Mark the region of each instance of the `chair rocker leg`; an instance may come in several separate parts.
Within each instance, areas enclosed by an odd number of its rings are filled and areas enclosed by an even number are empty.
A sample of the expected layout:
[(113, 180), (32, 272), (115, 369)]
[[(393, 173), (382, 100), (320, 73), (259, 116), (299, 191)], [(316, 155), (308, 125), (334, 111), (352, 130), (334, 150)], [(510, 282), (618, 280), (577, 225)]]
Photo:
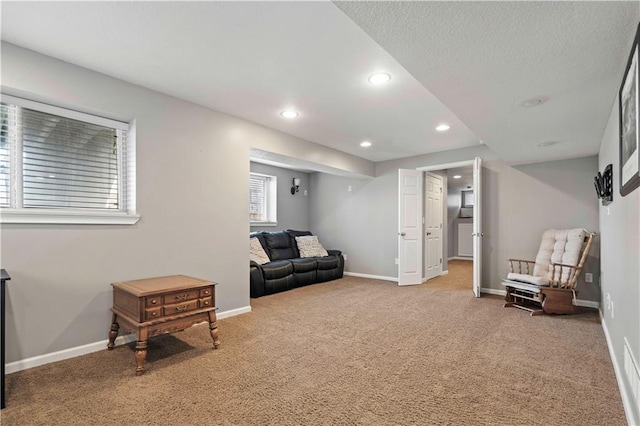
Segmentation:
[(542, 290), (544, 297), (542, 307), (545, 313), (550, 314), (574, 314), (576, 311), (573, 301), (575, 292), (570, 289), (555, 288), (551, 287)]

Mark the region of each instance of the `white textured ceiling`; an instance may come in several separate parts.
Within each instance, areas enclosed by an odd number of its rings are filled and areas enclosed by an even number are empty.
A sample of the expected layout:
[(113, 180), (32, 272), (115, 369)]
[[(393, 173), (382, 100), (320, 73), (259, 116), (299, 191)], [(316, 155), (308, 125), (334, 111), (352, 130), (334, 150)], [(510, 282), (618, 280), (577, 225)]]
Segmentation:
[[(640, 15), (640, 2), (512, 2), (335, 2), (339, 7), (449, 108), (481, 139), (503, 159), (511, 163), (523, 163), (596, 155), (620, 84)], [(524, 108), (519, 105), (523, 100), (541, 96), (549, 98), (547, 102), (536, 107)], [(548, 141), (557, 143), (544, 147), (537, 145)]]
[[(640, 13), (636, 2), (261, 2), (2, 2), (2, 40), (282, 131), (321, 144), (374, 161), (392, 159), (474, 145), (481, 139), (505, 161), (521, 163), (579, 157), (596, 154), (622, 75)], [(365, 79), (373, 71), (388, 71), (393, 77), (390, 84), (373, 88)], [(550, 98), (545, 104), (531, 108), (520, 107), (519, 102), (538, 95)], [(289, 106), (302, 113), (297, 120), (283, 120), (278, 113)], [(434, 127), (443, 120), (453, 127), (446, 133), (435, 132)], [(375, 144), (367, 150), (358, 146), (365, 139)], [(558, 143), (542, 148), (537, 144), (550, 141)]]
[[(239, 117), (321, 144), (374, 161), (398, 158), (474, 145), (479, 141), (463, 123), (331, 2), (6, 2), (2, 2), (2, 39), (11, 43)], [(392, 74), (391, 83), (376, 88), (367, 82), (368, 75), (378, 70)], [(285, 120), (278, 114), (288, 106), (297, 109), (302, 114), (296, 120)], [(434, 129), (441, 121), (451, 124), (450, 132), (438, 133)], [(363, 149), (359, 145), (364, 139), (373, 142), (372, 148)]]

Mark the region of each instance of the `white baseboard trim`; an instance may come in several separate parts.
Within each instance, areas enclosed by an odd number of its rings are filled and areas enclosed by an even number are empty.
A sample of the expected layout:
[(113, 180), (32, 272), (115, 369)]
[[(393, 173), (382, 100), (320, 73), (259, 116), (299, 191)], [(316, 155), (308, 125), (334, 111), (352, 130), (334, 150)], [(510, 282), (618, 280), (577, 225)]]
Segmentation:
[(505, 290), (489, 288), (481, 288), (481, 293), (493, 294), (494, 295), (504, 296), (506, 295), (506, 291)]
[(440, 275), (448, 275), (448, 270), (444, 270)]
[(586, 307), (590, 308), (599, 309), (601, 303), (587, 300), (577, 299), (575, 301), (575, 306)]
[(634, 404), (630, 394), (627, 391), (620, 366), (618, 363), (607, 326), (602, 311), (599, 311), (601, 324), (605, 337), (610, 356), (613, 366), (625, 413), (628, 425), (640, 425), (640, 419), (635, 418)]
[(344, 275), (365, 278), (381, 280), (397, 282), (399, 278), (395, 277), (391, 277), (375, 275), (358, 273), (352, 272), (346, 272), (345, 270)]
[(453, 256), (454, 257), (449, 257), (448, 260), (462, 260), (473, 261), (473, 257), (469, 257)]
[[(66, 349), (59, 351), (28, 358), (6, 364), (4, 373), (9, 374), (35, 367), (95, 352), (106, 349), (108, 343), (108, 339), (88, 344)], [(251, 306), (239, 308), (218, 313), (216, 316), (218, 320), (241, 314), (251, 312)], [(137, 337), (133, 334), (127, 334), (116, 338), (115, 345), (118, 346), (134, 342)]]

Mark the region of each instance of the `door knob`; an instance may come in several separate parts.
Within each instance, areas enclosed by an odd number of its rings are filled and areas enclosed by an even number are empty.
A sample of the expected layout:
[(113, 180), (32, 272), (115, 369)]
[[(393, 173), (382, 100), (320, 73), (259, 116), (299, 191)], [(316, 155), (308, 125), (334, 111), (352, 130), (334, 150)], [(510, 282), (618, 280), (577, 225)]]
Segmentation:
[(399, 233), (400, 236), (404, 236), (407, 234), (404, 232)]
[(431, 235), (431, 232), (427, 232), (426, 234), (427, 236)]

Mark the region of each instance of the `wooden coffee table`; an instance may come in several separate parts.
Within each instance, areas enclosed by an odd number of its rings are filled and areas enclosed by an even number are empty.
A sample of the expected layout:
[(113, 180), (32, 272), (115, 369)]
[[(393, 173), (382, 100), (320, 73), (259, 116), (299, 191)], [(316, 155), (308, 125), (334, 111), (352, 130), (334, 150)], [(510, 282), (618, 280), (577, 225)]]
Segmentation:
[(113, 295), (112, 322), (109, 333), (108, 350), (112, 350), (120, 328), (137, 335), (137, 341), (135, 349), (136, 375), (141, 375), (145, 372), (144, 363), (146, 358), (148, 338), (156, 335), (181, 331), (201, 322), (208, 321), (214, 349), (217, 349), (220, 343), (218, 333), (215, 310), (215, 283), (183, 275), (170, 276), (123, 282), (113, 283)]

